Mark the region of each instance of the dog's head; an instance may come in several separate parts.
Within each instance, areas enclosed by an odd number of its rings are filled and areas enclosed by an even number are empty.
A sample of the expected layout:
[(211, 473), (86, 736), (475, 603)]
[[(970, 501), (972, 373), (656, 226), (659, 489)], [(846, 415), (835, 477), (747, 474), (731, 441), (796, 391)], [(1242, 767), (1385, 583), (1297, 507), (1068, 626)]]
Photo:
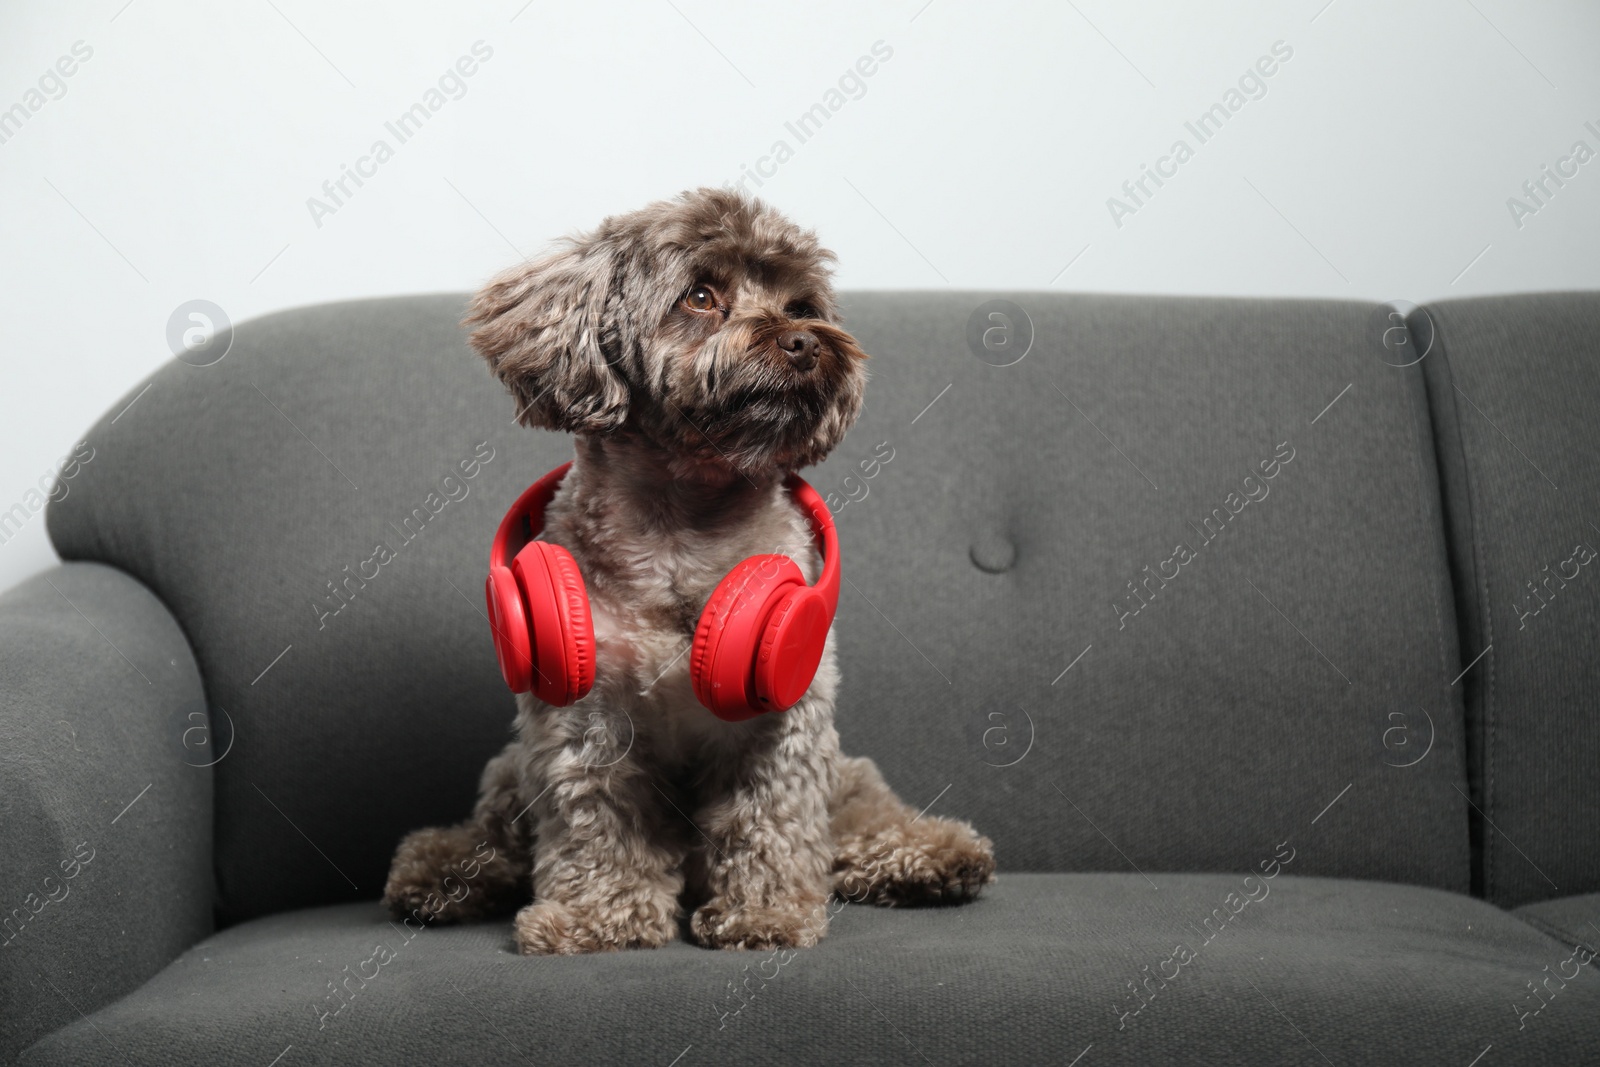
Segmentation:
[(714, 470), (744, 473), (787, 471), (818, 462), (838, 444), (859, 413), (866, 379), (863, 353), (839, 322), (828, 270), (833, 257), (814, 237), (762, 203), (730, 191), (701, 189), (604, 221), (595, 231), (570, 239), (560, 251), (498, 276), (475, 297), (464, 324), (473, 327), (471, 342), (515, 397), (521, 423), (585, 435), (630, 434), (666, 452), (674, 473)]

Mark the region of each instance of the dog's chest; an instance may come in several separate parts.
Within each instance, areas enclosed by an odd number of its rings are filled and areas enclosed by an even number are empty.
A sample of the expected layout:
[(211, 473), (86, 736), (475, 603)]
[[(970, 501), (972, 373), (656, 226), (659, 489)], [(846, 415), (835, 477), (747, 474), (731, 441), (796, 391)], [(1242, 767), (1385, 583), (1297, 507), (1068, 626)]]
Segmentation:
[(701, 610), (726, 572), (724, 564), (740, 556), (739, 549), (704, 536), (680, 535), (641, 535), (611, 543), (603, 566), (590, 568), (597, 576), (591, 601), (600, 609), (595, 620), (598, 641), (630, 641), (646, 635), (692, 638)]
[(550, 537), (572, 551), (588, 587), (596, 644), (596, 689), (610, 705), (635, 711), (641, 728), (658, 736), (664, 749), (691, 748), (705, 740), (705, 735), (726, 736), (728, 724), (716, 719), (695, 698), (690, 678), (691, 647), (700, 615), (717, 585), (747, 557), (771, 552), (793, 558), (810, 581), (821, 567), (810, 533), (797, 509), (784, 497), (774, 501), (774, 506), (731, 527), (664, 529), (614, 514), (569, 514), (551, 525)]

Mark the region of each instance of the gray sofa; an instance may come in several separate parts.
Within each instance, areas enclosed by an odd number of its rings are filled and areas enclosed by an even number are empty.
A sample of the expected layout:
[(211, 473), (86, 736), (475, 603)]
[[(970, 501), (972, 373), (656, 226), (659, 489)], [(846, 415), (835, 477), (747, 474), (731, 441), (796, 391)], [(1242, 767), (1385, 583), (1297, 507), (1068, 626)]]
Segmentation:
[[(1600, 1061), (1600, 714), (1596, 714), (1600, 520), (1600, 295), (1535, 295), (1443, 303), (1412, 313), (1409, 335), (1381, 307), (1351, 302), (1012, 295), (998, 320), (985, 293), (848, 294), (846, 321), (873, 356), (866, 413), (841, 449), (809, 478), (836, 503), (847, 581), (837, 625), (845, 680), (838, 721), (846, 751), (871, 755), (909, 802), (971, 819), (995, 840), (1001, 878), (967, 908), (895, 911), (841, 905), (824, 944), (788, 957), (693, 948), (562, 959), (518, 957), (505, 923), (409, 932), (377, 905), (392, 846), (407, 829), (460, 818), (513, 713), (494, 663), (479, 593), (491, 530), (517, 492), (568, 454), (569, 441), (513, 426), (511, 405), (463, 343), (461, 295), (364, 301), (278, 313), (236, 328), (227, 357), (204, 368), (173, 361), (87, 432), (93, 452), (47, 519), (64, 564), (0, 595), (0, 823), (7, 916), (0, 958), (4, 1060), (31, 1064), (657, 1063), (1540, 1064)], [(1013, 332), (986, 348), (989, 323)]]

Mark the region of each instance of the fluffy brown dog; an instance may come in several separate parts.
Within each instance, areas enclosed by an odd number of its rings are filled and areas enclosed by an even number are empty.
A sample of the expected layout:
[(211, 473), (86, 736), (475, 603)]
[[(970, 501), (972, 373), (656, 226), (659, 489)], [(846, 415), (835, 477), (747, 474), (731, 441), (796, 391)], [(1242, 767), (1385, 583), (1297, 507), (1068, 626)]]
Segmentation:
[(832, 716), (839, 680), (832, 633), (812, 687), (793, 709), (733, 724), (715, 717), (694, 698), (686, 657), (701, 610), (718, 582), (746, 556), (785, 553), (815, 582), (821, 563), (807, 524), (782, 485), (786, 473), (820, 461), (838, 444), (861, 410), (866, 357), (840, 325), (829, 275), (831, 252), (763, 203), (705, 188), (607, 221), (545, 259), (510, 270), (477, 294), (467, 318), (473, 344), (513, 395), (523, 424), (576, 433), (576, 460), (546, 514), (545, 538), (573, 553), (587, 585), (596, 640), (596, 683), (587, 697), (563, 709), (520, 695), (514, 740), (487, 764), (473, 817), (456, 827), (416, 831), (400, 842), (384, 896), (395, 915), (442, 921), (473, 919), (523, 906), (514, 920), (516, 941), (523, 953), (564, 954), (664, 945), (688, 912), (690, 936), (707, 947), (764, 949), (813, 945), (826, 932), (829, 891), (853, 900), (902, 905), (968, 901), (994, 876), (991, 844), (963, 821), (920, 817), (892, 793), (870, 760), (841, 756)]

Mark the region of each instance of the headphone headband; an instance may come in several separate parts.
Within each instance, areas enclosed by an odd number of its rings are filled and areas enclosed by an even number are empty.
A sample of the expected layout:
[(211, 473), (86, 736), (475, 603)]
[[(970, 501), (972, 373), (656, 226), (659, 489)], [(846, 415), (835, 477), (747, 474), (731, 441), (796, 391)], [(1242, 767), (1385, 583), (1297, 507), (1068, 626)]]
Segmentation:
[(792, 473), (785, 478), (792, 498), (803, 510), (812, 530), (817, 546), (823, 555), (823, 568), (814, 588), (823, 596), (830, 617), (836, 612), (840, 591), (841, 573), (839, 544), (833, 517), (820, 494), (808, 483), (797, 474)]
[[(572, 465), (572, 461), (568, 461), (549, 472), (524, 491), (502, 519), (491, 546), (490, 566), (508, 566), (522, 548), (542, 532), (545, 511)], [(820, 494), (798, 474), (791, 473), (784, 480), (792, 498), (801, 508), (812, 531), (815, 542), (823, 557), (823, 568), (814, 588), (824, 597), (830, 614), (836, 611), (840, 590), (841, 572), (837, 534), (833, 517)]]
[(572, 461), (568, 461), (549, 472), (523, 492), (502, 519), (491, 546), (490, 567), (508, 566), (522, 548), (542, 532), (544, 513), (564, 477), (572, 465)]

